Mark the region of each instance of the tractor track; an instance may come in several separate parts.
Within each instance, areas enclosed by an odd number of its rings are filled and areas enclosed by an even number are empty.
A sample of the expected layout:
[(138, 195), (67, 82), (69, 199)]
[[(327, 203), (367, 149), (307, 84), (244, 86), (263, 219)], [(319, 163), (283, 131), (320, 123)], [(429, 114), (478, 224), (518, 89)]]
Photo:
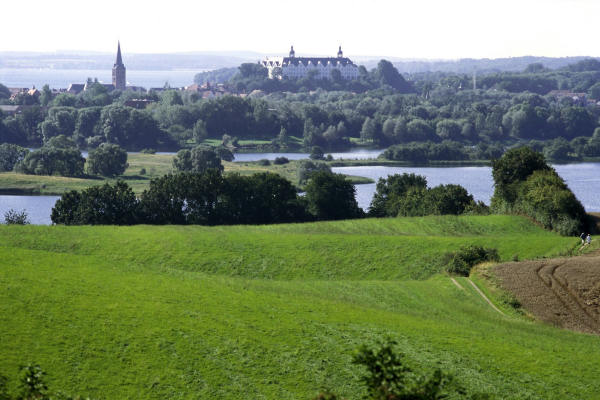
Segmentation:
[(499, 265), (494, 268), (494, 273), (499, 279), (501, 286), (506, 290), (512, 292), (526, 310), (541, 320), (565, 328), (590, 333), (600, 334), (600, 253), (597, 252), (581, 256), (568, 258), (561, 258), (539, 261), (514, 262)]

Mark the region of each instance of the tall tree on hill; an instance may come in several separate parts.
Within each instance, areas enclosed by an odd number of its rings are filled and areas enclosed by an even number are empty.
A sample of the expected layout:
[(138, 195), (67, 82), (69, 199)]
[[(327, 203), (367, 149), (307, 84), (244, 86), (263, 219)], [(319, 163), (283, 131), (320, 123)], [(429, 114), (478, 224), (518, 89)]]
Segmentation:
[(397, 90), (403, 93), (408, 93), (413, 92), (413, 88), (404, 78), (393, 65), (392, 63), (386, 60), (381, 60), (378, 64), (374, 72), (375, 78), (383, 85), (388, 85)]

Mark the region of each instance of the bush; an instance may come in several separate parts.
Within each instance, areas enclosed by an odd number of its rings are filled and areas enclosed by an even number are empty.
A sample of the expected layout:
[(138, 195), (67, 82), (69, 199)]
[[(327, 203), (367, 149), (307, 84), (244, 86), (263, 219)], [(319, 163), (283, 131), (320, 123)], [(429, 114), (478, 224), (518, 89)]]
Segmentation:
[(4, 220), (5, 224), (10, 225), (25, 225), (30, 223), (29, 221), (27, 212), (24, 209), (20, 212), (11, 209), (4, 213)]
[(140, 153), (145, 154), (155, 154), (157, 150), (149, 148), (145, 148), (140, 151)]
[(274, 161), (273, 160), (273, 164), (277, 165), (281, 165), (289, 163), (289, 159), (285, 157), (276, 157)]
[(141, 168), (139, 171), (140, 176), (141, 175), (145, 175), (147, 172), (145, 168)]
[(470, 245), (466, 246), (462, 246), (458, 251), (446, 254), (443, 259), (447, 262), (446, 270), (447, 272), (463, 276), (469, 276), (471, 270), (473, 266), (479, 263), (487, 261), (499, 261), (499, 257), (497, 249), (490, 248), (486, 248), (476, 245)]
[(258, 160), (258, 164), (262, 166), (270, 166), (271, 164), (271, 162), (267, 159), (260, 159), (262, 160)]

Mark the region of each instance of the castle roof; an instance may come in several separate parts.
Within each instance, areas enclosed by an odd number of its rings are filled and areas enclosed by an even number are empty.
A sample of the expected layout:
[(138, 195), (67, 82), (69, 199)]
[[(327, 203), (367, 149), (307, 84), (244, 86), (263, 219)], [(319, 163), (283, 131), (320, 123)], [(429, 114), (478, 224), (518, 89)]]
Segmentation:
[(321, 65), (325, 66), (329, 64), (345, 66), (348, 65), (355, 65), (349, 58), (343, 57), (282, 57), (284, 58), (272, 59), (267, 59), (262, 62), (264, 66), (274, 66), (301, 65), (307, 66), (310, 65)]

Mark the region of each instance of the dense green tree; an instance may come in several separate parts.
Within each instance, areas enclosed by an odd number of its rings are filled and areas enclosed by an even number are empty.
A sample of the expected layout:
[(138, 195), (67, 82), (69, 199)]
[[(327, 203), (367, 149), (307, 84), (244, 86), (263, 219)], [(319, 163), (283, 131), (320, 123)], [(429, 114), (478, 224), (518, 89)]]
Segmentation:
[(180, 150), (173, 160), (173, 165), (176, 171), (185, 172), (191, 172), (202, 173), (210, 169), (215, 169), (221, 171), (225, 168), (221, 165), (221, 159), (215, 150), (209, 147), (202, 146), (198, 146), (190, 150)]
[(0, 172), (12, 171), (14, 167), (18, 162), (22, 161), (29, 152), (29, 150), (14, 144), (2, 143), (0, 146)]
[(386, 60), (380, 60), (374, 73), (375, 78), (383, 85), (388, 85), (397, 90), (403, 93), (408, 93), (412, 92), (412, 86), (407, 82), (393, 65), (392, 63)]
[(380, 178), (377, 183), (375, 193), (369, 209), (369, 215), (376, 217), (396, 216), (398, 212), (394, 205), (396, 199), (405, 195), (410, 188), (414, 188), (425, 189), (428, 185), (425, 177), (418, 175), (405, 173), (391, 175), (386, 178)]
[(117, 181), (114, 185), (106, 184), (99, 186), (94, 186), (80, 192), (72, 191), (63, 194), (52, 210), (51, 219), (54, 224), (76, 225), (129, 225), (138, 222), (139, 203), (132, 189), (124, 181)]
[(335, 174), (325, 171), (314, 172), (305, 188), (308, 207), (308, 211), (318, 220), (333, 220), (359, 218), (364, 212), (359, 208), (355, 198), (355, 188), (343, 175)]
[(82, 176), (84, 167), (85, 160), (78, 149), (72, 148), (67, 149), (44, 146), (38, 150), (28, 153), (23, 160), (15, 165), (15, 170), (21, 173), (39, 175), (56, 175), (74, 177)]
[(10, 98), (11, 94), (10, 90), (4, 85), (0, 83), (0, 99), (6, 99)]
[(114, 144), (103, 143), (97, 148), (89, 152), (89, 155), (86, 162), (86, 165), (88, 173), (109, 177), (114, 177), (123, 174), (128, 166), (127, 159), (127, 152), (119, 146)]

